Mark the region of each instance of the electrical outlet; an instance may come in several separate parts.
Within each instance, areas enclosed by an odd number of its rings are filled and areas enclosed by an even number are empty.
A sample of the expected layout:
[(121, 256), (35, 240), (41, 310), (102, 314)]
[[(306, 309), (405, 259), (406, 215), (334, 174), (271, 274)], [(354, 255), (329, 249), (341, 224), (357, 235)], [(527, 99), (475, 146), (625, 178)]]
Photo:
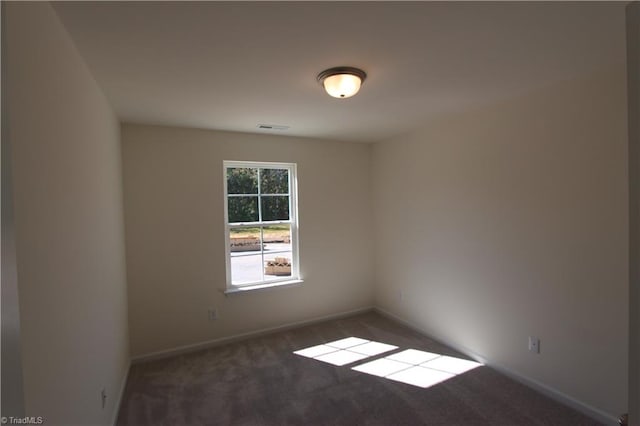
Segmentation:
[(101, 401), (103, 411), (106, 405), (106, 403), (107, 397), (106, 388), (103, 388), (101, 392)]
[(208, 317), (209, 321), (213, 321), (218, 319), (218, 314), (216, 309), (214, 308), (209, 308), (208, 311)]
[(536, 337), (532, 336), (529, 336), (529, 342), (528, 347), (529, 351), (538, 354), (540, 353), (540, 339)]

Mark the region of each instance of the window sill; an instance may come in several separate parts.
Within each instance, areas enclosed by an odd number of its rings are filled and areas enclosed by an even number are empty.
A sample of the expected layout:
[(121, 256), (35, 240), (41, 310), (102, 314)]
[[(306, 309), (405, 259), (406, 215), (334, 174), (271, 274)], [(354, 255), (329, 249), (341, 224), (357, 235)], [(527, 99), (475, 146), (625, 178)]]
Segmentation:
[(262, 284), (240, 287), (229, 288), (223, 291), (226, 296), (252, 292), (256, 291), (267, 290), (275, 289), (285, 287), (292, 287), (301, 285), (304, 281), (300, 279), (295, 279), (297, 280), (284, 281), (272, 283)]

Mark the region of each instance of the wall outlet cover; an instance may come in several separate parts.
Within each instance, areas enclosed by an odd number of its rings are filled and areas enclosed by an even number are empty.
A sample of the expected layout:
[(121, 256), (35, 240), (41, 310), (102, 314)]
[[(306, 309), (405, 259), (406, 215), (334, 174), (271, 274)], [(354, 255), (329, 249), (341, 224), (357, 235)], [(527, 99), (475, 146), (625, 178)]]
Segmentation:
[(540, 339), (536, 337), (532, 336), (529, 336), (529, 342), (528, 347), (529, 351), (538, 354), (540, 353)]

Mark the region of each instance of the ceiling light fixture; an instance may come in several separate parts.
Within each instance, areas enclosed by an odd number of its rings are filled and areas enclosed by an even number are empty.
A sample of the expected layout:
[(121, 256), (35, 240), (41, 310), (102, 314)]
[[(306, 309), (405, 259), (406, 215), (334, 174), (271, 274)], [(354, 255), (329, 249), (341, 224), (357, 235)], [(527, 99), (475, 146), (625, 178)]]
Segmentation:
[(322, 84), (327, 93), (331, 96), (337, 98), (347, 98), (355, 95), (359, 90), (362, 83), (366, 77), (366, 73), (358, 68), (350, 67), (334, 67), (321, 72), (317, 77), (318, 82)]

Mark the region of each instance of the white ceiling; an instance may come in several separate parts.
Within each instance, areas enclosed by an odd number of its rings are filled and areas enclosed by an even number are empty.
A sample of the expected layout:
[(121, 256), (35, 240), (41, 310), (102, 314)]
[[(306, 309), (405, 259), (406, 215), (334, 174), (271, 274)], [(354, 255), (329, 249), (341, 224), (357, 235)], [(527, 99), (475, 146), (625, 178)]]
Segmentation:
[[(262, 133), (256, 126), (262, 123), (292, 126), (281, 134), (365, 142), (382, 140), (420, 126), (427, 119), (515, 95), (551, 82), (571, 78), (624, 60), (624, 2), (593, 3), (315, 2), (54, 2), (55, 9), (122, 121)], [(316, 75), (326, 68), (343, 65), (360, 67), (369, 74), (359, 94), (344, 101), (328, 97), (316, 81)]]

